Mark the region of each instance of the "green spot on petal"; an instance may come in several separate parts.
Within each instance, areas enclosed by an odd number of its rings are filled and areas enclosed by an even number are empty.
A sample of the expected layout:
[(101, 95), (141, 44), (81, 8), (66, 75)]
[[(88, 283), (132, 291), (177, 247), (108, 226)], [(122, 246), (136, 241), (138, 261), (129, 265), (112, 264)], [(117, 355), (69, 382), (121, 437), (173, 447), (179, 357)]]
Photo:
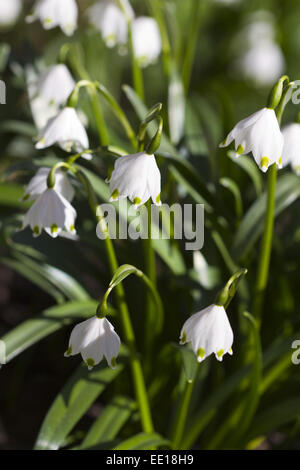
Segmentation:
[(187, 336), (185, 331), (184, 331), (181, 337), (181, 343), (186, 343), (187, 339)]
[(236, 152), (237, 152), (238, 155), (242, 155), (244, 152), (244, 147), (241, 145), (239, 145)]
[(70, 230), (71, 232), (75, 231), (75, 228), (73, 224), (71, 225), (70, 226)]
[(45, 18), (44, 20), (44, 24), (49, 25), (52, 23), (52, 19), (48, 17), (49, 18)]
[(29, 194), (25, 194), (23, 198), (23, 201), (25, 201), (29, 199), (30, 195)]
[(65, 356), (70, 356), (72, 352), (72, 346), (71, 344), (65, 353)]
[(261, 168), (265, 167), (268, 168), (269, 164), (269, 159), (266, 157), (262, 157), (260, 167), (261, 165)]
[(38, 226), (36, 226), (33, 228), (33, 232), (35, 235), (39, 235), (40, 234), (40, 230)]
[(111, 197), (111, 198), (115, 200), (116, 199), (119, 197), (119, 190), (117, 189), (115, 189), (112, 194)]
[(205, 350), (203, 348), (199, 348), (197, 352), (197, 356), (201, 358), (204, 358), (205, 356)]
[(111, 364), (111, 365), (113, 368), (116, 367), (116, 357), (112, 357), (111, 362), (110, 360)]
[(133, 201), (134, 205), (138, 205), (141, 204), (141, 199), (139, 197), (135, 197)]
[(51, 229), (51, 233), (53, 234), (57, 232), (58, 230), (58, 226), (56, 224), (52, 224)]
[(94, 367), (95, 363), (94, 359), (90, 358), (87, 358), (89, 359), (85, 359), (87, 360), (85, 361), (88, 367), (90, 368)]
[(282, 165), (282, 160), (281, 155), (278, 160), (278, 164), (281, 165)]
[(161, 200), (161, 196), (159, 193), (158, 196), (156, 198), (156, 203), (159, 204), (160, 204)]
[(221, 348), (217, 353), (217, 355), (219, 358), (223, 356), (224, 352), (223, 348), (222, 350)]

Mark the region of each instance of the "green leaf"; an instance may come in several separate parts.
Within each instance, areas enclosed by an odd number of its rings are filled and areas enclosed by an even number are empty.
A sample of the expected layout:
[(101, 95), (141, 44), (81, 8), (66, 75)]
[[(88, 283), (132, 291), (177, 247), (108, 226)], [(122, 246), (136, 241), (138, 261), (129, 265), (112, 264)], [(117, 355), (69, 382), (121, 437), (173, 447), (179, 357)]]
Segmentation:
[(220, 179), (220, 183), (222, 186), (230, 191), (234, 198), (235, 204), (235, 209), (237, 218), (239, 219), (242, 217), (243, 213), (243, 206), (241, 194), (240, 190), (237, 184), (231, 179), (227, 177), (224, 177)]
[(253, 183), (257, 196), (260, 196), (263, 190), (263, 180), (261, 172), (258, 168), (257, 164), (253, 160), (250, 156), (242, 156), (236, 157), (236, 152), (230, 150), (227, 154), (230, 159), (241, 168), (246, 172), (251, 179)]
[(5, 206), (17, 208), (25, 208), (29, 206), (29, 202), (22, 202), (21, 199), (24, 194), (24, 187), (21, 185), (13, 183), (0, 183), (0, 205)]
[(88, 301), (70, 302), (47, 309), (38, 317), (27, 320), (16, 327), (0, 339), (5, 343), (6, 349), (6, 362), (10, 361), (34, 344), (66, 325), (71, 323), (74, 319), (92, 316), (96, 310), (98, 304), (99, 303), (93, 300)]
[(90, 372), (83, 363), (72, 376), (58, 395), (49, 410), (44, 420), (35, 444), (35, 450), (56, 450), (63, 446), (68, 435), (97, 398), (105, 389), (119, 374), (122, 370), (124, 366), (120, 365), (114, 370), (103, 364), (95, 368)]
[[(243, 258), (253, 246), (263, 232), (266, 207), (266, 192), (260, 198), (255, 201), (242, 220), (238, 230), (233, 241), (232, 255), (237, 260)], [(275, 216), (278, 216), (281, 212), (292, 204), (300, 195), (300, 180), (296, 175), (290, 174), (284, 174), (278, 181), (276, 191), (276, 199)]]
[(126, 440), (114, 447), (114, 450), (146, 450), (164, 446), (164, 447), (168, 447), (170, 445), (169, 441), (158, 434), (154, 433), (140, 433)]
[(81, 444), (77, 449), (86, 449), (95, 446), (100, 443), (111, 441), (116, 437), (121, 429), (137, 407), (136, 402), (127, 397), (117, 396), (106, 406), (89, 430)]

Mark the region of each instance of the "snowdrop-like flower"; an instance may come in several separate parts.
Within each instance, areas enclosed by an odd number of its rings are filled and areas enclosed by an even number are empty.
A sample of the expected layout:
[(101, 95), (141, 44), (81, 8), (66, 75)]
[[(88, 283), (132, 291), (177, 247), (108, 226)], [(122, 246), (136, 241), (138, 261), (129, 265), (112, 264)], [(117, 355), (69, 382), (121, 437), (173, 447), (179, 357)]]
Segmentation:
[(68, 69), (64, 64), (59, 64), (52, 66), (44, 72), (41, 75), (38, 81), (37, 88), (37, 94), (41, 96), (49, 105), (53, 104), (59, 106), (64, 105), (75, 86), (75, 82)]
[(284, 144), (282, 157), (283, 165), (285, 166), (290, 163), (294, 171), (300, 176), (300, 123), (293, 123), (284, 127), (282, 132), (284, 139)]
[(226, 353), (232, 354), (233, 332), (228, 319), (227, 315), (223, 306), (213, 304), (208, 307), (193, 315), (184, 323), (180, 336), (180, 344), (184, 344), (191, 341), (193, 350), (197, 357), (198, 362), (200, 362), (213, 353), (215, 354), (217, 360), (222, 361), (223, 357)]
[(45, 128), (41, 132), (40, 138), (36, 145), (36, 149), (43, 149), (51, 146), (56, 143), (64, 150), (68, 152), (74, 151), (79, 153), (89, 148), (89, 140), (86, 131), (77, 114), (75, 109), (70, 107), (65, 107), (57, 116), (49, 120)]
[(38, 85), (39, 79), (38, 75), (33, 67), (29, 66), (25, 69), (26, 75), (27, 87), (32, 115), (36, 127), (39, 131), (44, 128), (49, 120), (57, 115), (59, 111), (59, 107), (54, 103), (50, 103), (40, 96), (38, 90)]
[(78, 8), (75, 0), (37, 0), (32, 15), (26, 18), (27, 22), (31, 23), (37, 19), (39, 19), (43, 25), (44, 28), (48, 30), (59, 26), (66, 35), (71, 36), (74, 32), (77, 26)]
[[(28, 185), (26, 186), (24, 195), (23, 200), (35, 200), (43, 193), (47, 190), (47, 179), (51, 168), (41, 167), (30, 181)], [(62, 171), (58, 169), (55, 174), (55, 184), (54, 189), (60, 194), (68, 201), (71, 202), (74, 196), (75, 192), (70, 182), (66, 172)]]
[(0, 26), (13, 26), (16, 22), (18, 19), (21, 12), (22, 6), (22, 0), (0, 0)]
[(22, 229), (28, 226), (30, 226), (33, 232), (34, 236), (40, 235), (43, 228), (49, 235), (55, 238), (64, 230), (72, 234), (76, 234), (75, 227), (76, 211), (66, 199), (54, 189), (49, 188), (38, 197), (25, 216)]
[(83, 359), (90, 370), (102, 360), (104, 355), (109, 366), (114, 369), (116, 368), (116, 359), (118, 355), (120, 347), (120, 339), (114, 329), (113, 325), (105, 318), (99, 318), (96, 316), (93, 317), (80, 323), (72, 330), (69, 342), (69, 347), (65, 354), (66, 357), (75, 355), (81, 353)]
[[(128, 35), (128, 27), (127, 20), (123, 12), (113, 0), (103, 0), (96, 3), (87, 10), (87, 14), (90, 22), (93, 26), (99, 29), (105, 42), (108, 47), (113, 47), (117, 44), (121, 45), (126, 44)], [(131, 18), (133, 18), (134, 14), (132, 10), (131, 14)]]
[(282, 75), (285, 65), (284, 56), (279, 46), (274, 41), (268, 40), (258, 41), (254, 46), (250, 47), (243, 57), (239, 60), (238, 65), (244, 77), (257, 83), (262, 86), (266, 86), (273, 83), (275, 81)]
[(160, 33), (157, 23), (153, 18), (143, 16), (136, 19), (132, 22), (132, 36), (134, 52), (135, 56), (139, 63), (140, 67), (145, 67), (151, 64), (156, 62), (160, 54), (162, 49), (162, 45)]
[(235, 148), (238, 156), (242, 154), (252, 153), (257, 164), (263, 172), (266, 172), (269, 166), (276, 162), (279, 168), (283, 167), (281, 161), (283, 146), (283, 138), (274, 110), (269, 108), (264, 108), (260, 110), (239, 122), (228, 135), (224, 142), (220, 144), (220, 147), (225, 147), (235, 140)]
[(111, 201), (115, 201), (119, 199), (128, 197), (134, 204), (136, 206), (143, 204), (151, 197), (153, 202), (157, 205), (161, 205), (160, 197), (161, 187), (161, 176), (154, 155), (149, 155), (145, 152), (141, 152), (136, 154), (119, 157), (116, 161), (110, 180)]

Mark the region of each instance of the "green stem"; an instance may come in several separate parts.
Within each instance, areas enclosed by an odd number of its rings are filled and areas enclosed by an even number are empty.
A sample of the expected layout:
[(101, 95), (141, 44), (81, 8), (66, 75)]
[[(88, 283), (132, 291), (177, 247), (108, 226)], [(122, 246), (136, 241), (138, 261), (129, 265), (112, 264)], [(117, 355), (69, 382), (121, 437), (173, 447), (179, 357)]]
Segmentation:
[(182, 77), (185, 90), (187, 94), (189, 88), (193, 66), (196, 49), (199, 27), (200, 19), (200, 15), (202, 7), (202, 3), (201, 0), (193, 0), (193, 5), (191, 10), (190, 23), (190, 33), (188, 39), (188, 43), (186, 49), (185, 56), (182, 73)]
[(186, 383), (185, 388), (182, 394), (181, 399), (177, 413), (175, 419), (175, 421), (171, 438), (172, 444), (172, 449), (179, 450), (185, 428), (186, 421), (188, 413), (189, 406), (191, 398), (195, 380)]
[[(142, 369), (140, 361), (137, 354), (135, 341), (135, 337), (128, 309), (125, 299), (125, 293), (122, 284), (118, 284), (115, 289), (116, 293), (117, 301), (126, 342), (129, 350), (130, 358), (130, 363), (133, 377), (135, 392), (140, 412), (142, 424), (144, 432), (153, 433), (153, 426), (149, 403)], [(118, 268), (118, 263), (116, 257), (114, 248), (111, 240), (108, 236), (105, 241), (107, 253), (112, 275)]]
[[(133, 378), (135, 393), (139, 408), (143, 430), (149, 433), (153, 432), (153, 426), (149, 403), (141, 364), (136, 349), (136, 345), (134, 332), (131, 321), (129, 312), (125, 298), (125, 293), (122, 284), (118, 284), (115, 288), (117, 303), (126, 343), (128, 347), (130, 358), (130, 362)], [(78, 170), (76, 174), (78, 178), (86, 188), (88, 195), (89, 203), (94, 214), (98, 222), (102, 218), (95, 193), (87, 177), (82, 171)], [(105, 245), (112, 277), (119, 267), (112, 240), (109, 238), (107, 229), (107, 236), (105, 240)]]
[(264, 298), (264, 295), (268, 279), (270, 261), (272, 246), (273, 233), (274, 223), (275, 201), (277, 174), (277, 167), (275, 162), (269, 169), (268, 176), (267, 199), (267, 205), (265, 217), (264, 233), (262, 240), (257, 274), (253, 308), (253, 314), (258, 323), (259, 328), (261, 323), (261, 311)]
[[(150, 200), (146, 203), (148, 222), (148, 234), (147, 238), (143, 242), (144, 246), (145, 260), (145, 271), (152, 283), (155, 288), (157, 284), (156, 273), (156, 265), (155, 254), (152, 243), (151, 236), (151, 202)], [(151, 350), (151, 345), (153, 337), (153, 330), (152, 319), (154, 311), (154, 306), (151, 294), (147, 292), (146, 320), (145, 323), (145, 331), (144, 329), (146, 348), (149, 353)]]

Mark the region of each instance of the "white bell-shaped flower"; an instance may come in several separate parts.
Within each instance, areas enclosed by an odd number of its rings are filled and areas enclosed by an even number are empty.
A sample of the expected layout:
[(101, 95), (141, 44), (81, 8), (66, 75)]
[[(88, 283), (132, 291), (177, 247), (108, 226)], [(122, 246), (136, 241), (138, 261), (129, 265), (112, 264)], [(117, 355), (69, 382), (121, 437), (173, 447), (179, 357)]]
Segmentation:
[(14, 25), (18, 19), (21, 12), (22, 6), (22, 0), (0, 0), (0, 27), (2, 26), (6, 27)]
[(46, 30), (59, 26), (66, 35), (71, 36), (77, 27), (78, 8), (75, 0), (37, 0), (32, 14), (25, 19), (30, 23), (38, 19), (40, 20)]
[(66, 101), (73, 90), (76, 84), (67, 67), (63, 64), (58, 64), (51, 67), (41, 74), (37, 86), (37, 94), (41, 96), (47, 103), (51, 105), (54, 104), (58, 106), (65, 105)]
[(89, 140), (85, 129), (79, 118), (75, 109), (70, 107), (65, 107), (58, 115), (51, 119), (50, 119), (45, 127), (41, 132), (39, 139), (36, 145), (36, 149), (43, 149), (51, 146), (57, 144), (64, 150), (68, 152), (74, 151), (79, 153), (89, 148)]
[(282, 74), (285, 67), (285, 62), (283, 53), (279, 45), (274, 42), (276, 41), (267, 40), (263, 40), (248, 49), (238, 62), (238, 66), (244, 77), (262, 86), (267, 86), (275, 82)]
[(111, 201), (115, 201), (119, 199), (128, 197), (133, 203), (136, 206), (143, 204), (151, 197), (153, 202), (157, 205), (161, 205), (160, 195), (161, 191), (161, 176), (154, 155), (150, 155), (145, 152), (141, 152), (136, 154), (119, 157), (116, 161), (109, 183), (110, 183)]
[(162, 48), (162, 43), (159, 28), (157, 23), (154, 18), (143, 16), (135, 19), (132, 23), (132, 36), (134, 53), (136, 58), (138, 62), (141, 67), (145, 67), (156, 62), (161, 52)]
[(225, 147), (235, 140), (235, 147), (237, 155), (252, 153), (257, 164), (263, 172), (267, 171), (268, 167), (275, 162), (280, 169), (282, 165), (283, 136), (280, 129), (274, 110), (269, 108), (264, 108), (260, 110), (239, 122), (228, 135), (224, 142), (220, 144), (220, 147)]
[(43, 229), (51, 236), (55, 238), (64, 230), (72, 234), (76, 234), (75, 227), (76, 211), (66, 199), (54, 189), (46, 189), (36, 200), (27, 213), (24, 218), (22, 229), (28, 226), (31, 227), (34, 236), (39, 236)]
[(293, 169), (297, 175), (300, 175), (300, 123), (293, 123), (284, 127), (282, 131), (284, 139), (284, 144), (282, 157), (283, 165), (285, 166), (290, 163)]
[(59, 107), (54, 103), (50, 103), (45, 100), (39, 93), (38, 88), (39, 77), (35, 69), (31, 66), (27, 66), (25, 70), (26, 74), (27, 88), (32, 116), (36, 127), (39, 131), (43, 129), (46, 125), (49, 120), (57, 115), (59, 111)]
[(83, 359), (90, 371), (95, 365), (98, 365), (105, 355), (105, 357), (109, 366), (114, 369), (116, 368), (116, 359), (119, 353), (120, 347), (120, 339), (114, 329), (113, 325), (105, 318), (98, 318), (96, 315), (75, 326), (71, 333), (68, 349), (65, 354), (66, 357), (75, 355), (81, 353)]
[[(47, 190), (47, 179), (51, 168), (41, 167), (30, 181), (26, 187), (24, 195), (23, 200), (35, 200), (43, 193)], [(55, 173), (55, 184), (54, 189), (60, 194), (68, 201), (71, 202), (75, 194), (75, 192), (72, 186), (66, 173), (59, 169)]]
[(180, 336), (180, 344), (184, 344), (188, 342), (192, 342), (192, 347), (197, 357), (198, 362), (202, 361), (211, 354), (215, 354), (217, 360), (222, 361), (223, 357), (227, 352), (232, 356), (233, 333), (227, 315), (223, 306), (213, 304), (208, 307), (193, 315), (184, 323)]
[[(127, 20), (123, 12), (119, 7), (114, 0), (103, 0), (96, 3), (87, 10), (89, 21), (93, 26), (100, 30), (103, 39), (108, 47), (113, 47), (117, 44), (122, 45), (126, 44), (128, 36), (128, 27)], [(132, 17), (134, 15), (132, 11)]]

